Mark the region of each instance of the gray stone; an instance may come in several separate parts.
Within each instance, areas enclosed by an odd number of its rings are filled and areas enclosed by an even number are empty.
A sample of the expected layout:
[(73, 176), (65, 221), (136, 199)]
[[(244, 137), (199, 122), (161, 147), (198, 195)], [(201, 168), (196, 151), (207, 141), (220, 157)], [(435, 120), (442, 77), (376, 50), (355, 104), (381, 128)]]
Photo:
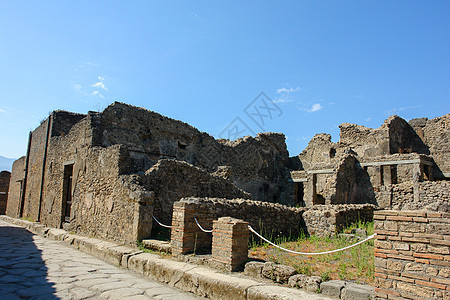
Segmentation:
[(362, 285), (350, 283), (346, 285), (344, 289), (342, 290), (342, 294), (341, 298), (345, 300), (369, 300), (374, 299), (374, 296), (375, 288), (367, 285)]
[(320, 289), (322, 294), (334, 297), (340, 298), (342, 289), (345, 287), (346, 283), (345, 281), (337, 280), (333, 280), (329, 281), (323, 282), (320, 285)]
[(296, 274), (297, 272), (293, 267), (289, 266), (276, 264), (271, 262), (266, 262), (268, 263), (265, 263), (262, 270), (262, 274), (264, 277), (272, 280), (279, 283), (286, 283), (290, 277)]
[(244, 273), (246, 275), (251, 277), (258, 278), (262, 276), (262, 270), (264, 266), (264, 263), (262, 262), (257, 262), (253, 261), (245, 264)]

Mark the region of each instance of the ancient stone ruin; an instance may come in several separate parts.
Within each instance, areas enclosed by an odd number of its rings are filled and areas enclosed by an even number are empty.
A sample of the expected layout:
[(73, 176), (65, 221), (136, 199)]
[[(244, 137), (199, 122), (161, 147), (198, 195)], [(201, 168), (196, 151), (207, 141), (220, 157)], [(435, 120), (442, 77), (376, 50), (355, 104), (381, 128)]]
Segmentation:
[[(347, 123), (341, 124), (340, 142), (332, 143), (330, 135), (321, 133), (315, 136), (304, 151), (297, 156), (289, 157), (284, 135), (279, 133), (261, 133), (254, 137), (249, 136), (233, 141), (217, 139), (187, 124), (138, 107), (116, 102), (101, 112), (90, 112), (86, 115), (56, 110), (29, 135), (27, 155), (13, 162), (6, 213), (10, 217), (31, 219), (50, 227), (63, 228), (69, 231), (131, 245), (151, 236), (154, 216), (162, 223), (172, 224), (172, 253), (181, 255), (192, 252), (193, 239), (204, 247), (209, 247), (218, 260), (229, 264), (228, 270), (238, 269), (237, 260), (233, 259), (232, 248), (220, 248), (214, 243), (247, 237), (246, 223), (258, 230), (280, 234), (302, 233), (321, 235), (335, 234), (348, 225), (359, 220), (373, 221), (374, 210), (394, 211), (427, 211), (448, 219), (449, 210), (450, 146), (449, 132), (450, 114), (433, 119), (414, 119), (408, 122), (397, 116), (389, 117), (380, 128), (372, 129)], [(206, 228), (229, 228), (231, 235), (208, 235), (198, 229), (194, 217)], [(385, 290), (395, 289), (392, 284)]]
[(6, 208), (8, 195), (11, 173), (7, 171), (1, 171), (0, 174), (0, 215), (4, 215), (6, 212)]

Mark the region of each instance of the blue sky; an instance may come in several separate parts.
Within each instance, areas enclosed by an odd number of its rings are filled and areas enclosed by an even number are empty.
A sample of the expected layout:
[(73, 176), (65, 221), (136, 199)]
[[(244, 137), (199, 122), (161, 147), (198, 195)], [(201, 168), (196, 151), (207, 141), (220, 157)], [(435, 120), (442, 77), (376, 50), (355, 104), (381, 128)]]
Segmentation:
[[(2, 1), (0, 12), (0, 155), (15, 158), (25, 154), (28, 132), (36, 127), (53, 110), (60, 109), (84, 113), (101, 110), (116, 100), (143, 107), (186, 122), (217, 137), (229, 137), (231, 132), (243, 134), (264, 131), (285, 132), (290, 155), (301, 153), (315, 133), (331, 133), (335, 142), (339, 139), (339, 123), (348, 122), (378, 128), (389, 115), (396, 114), (406, 119), (421, 117), (433, 118), (450, 112), (450, 1), (158, 1)], [(254, 114), (258, 108), (260, 116)]]

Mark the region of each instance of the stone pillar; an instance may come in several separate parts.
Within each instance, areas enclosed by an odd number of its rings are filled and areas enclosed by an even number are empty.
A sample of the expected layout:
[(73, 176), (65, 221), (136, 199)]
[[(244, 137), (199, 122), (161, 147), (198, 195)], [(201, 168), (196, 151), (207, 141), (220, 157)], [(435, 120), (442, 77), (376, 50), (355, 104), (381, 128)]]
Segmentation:
[(248, 259), (248, 243), (249, 235), (248, 222), (230, 217), (223, 217), (213, 222), (212, 259), (224, 265), (225, 269), (232, 271), (236, 271), (243, 267), (243, 266)]
[(201, 250), (204, 250), (211, 247), (212, 241), (212, 237), (211, 233), (206, 233), (200, 230), (200, 229), (195, 222), (194, 216), (205, 230), (210, 230), (212, 226), (212, 222), (215, 217), (214, 213), (204, 210), (195, 203), (189, 202), (179, 201), (174, 203), (173, 207), (172, 224), (171, 236), (172, 252), (174, 256), (191, 253)]
[[(133, 196), (134, 200), (136, 201), (135, 206), (136, 206), (134, 218), (133, 228), (135, 239), (139, 241), (143, 239), (150, 238), (151, 234), (152, 226), (153, 206), (154, 200), (154, 192), (135, 192)], [(113, 203), (108, 203), (108, 208), (111, 212), (113, 208)]]

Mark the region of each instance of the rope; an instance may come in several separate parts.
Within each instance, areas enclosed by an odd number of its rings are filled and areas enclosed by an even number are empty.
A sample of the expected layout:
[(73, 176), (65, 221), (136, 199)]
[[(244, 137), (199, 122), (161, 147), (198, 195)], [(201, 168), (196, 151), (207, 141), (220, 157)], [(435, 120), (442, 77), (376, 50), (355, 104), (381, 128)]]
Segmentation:
[(168, 228), (172, 228), (172, 226), (166, 225), (165, 225), (161, 223), (153, 216), (152, 215), (153, 218), (160, 226)]
[(294, 254), (305, 255), (317, 255), (328, 254), (337, 252), (345, 250), (353, 247), (363, 243), (375, 237), (376, 233), (372, 235), (361, 241), (349, 246), (339, 249), (328, 251), (323, 252), (311, 253), (299, 252), (284, 248), (277, 245), (268, 240), (262, 236), (258, 233), (249, 225), (249, 230), (266, 242), (280, 249)]
[(194, 218), (194, 219), (199, 228), (204, 232), (208, 233), (212, 233), (214, 231), (212, 230), (205, 230), (199, 223), (195, 217)]

